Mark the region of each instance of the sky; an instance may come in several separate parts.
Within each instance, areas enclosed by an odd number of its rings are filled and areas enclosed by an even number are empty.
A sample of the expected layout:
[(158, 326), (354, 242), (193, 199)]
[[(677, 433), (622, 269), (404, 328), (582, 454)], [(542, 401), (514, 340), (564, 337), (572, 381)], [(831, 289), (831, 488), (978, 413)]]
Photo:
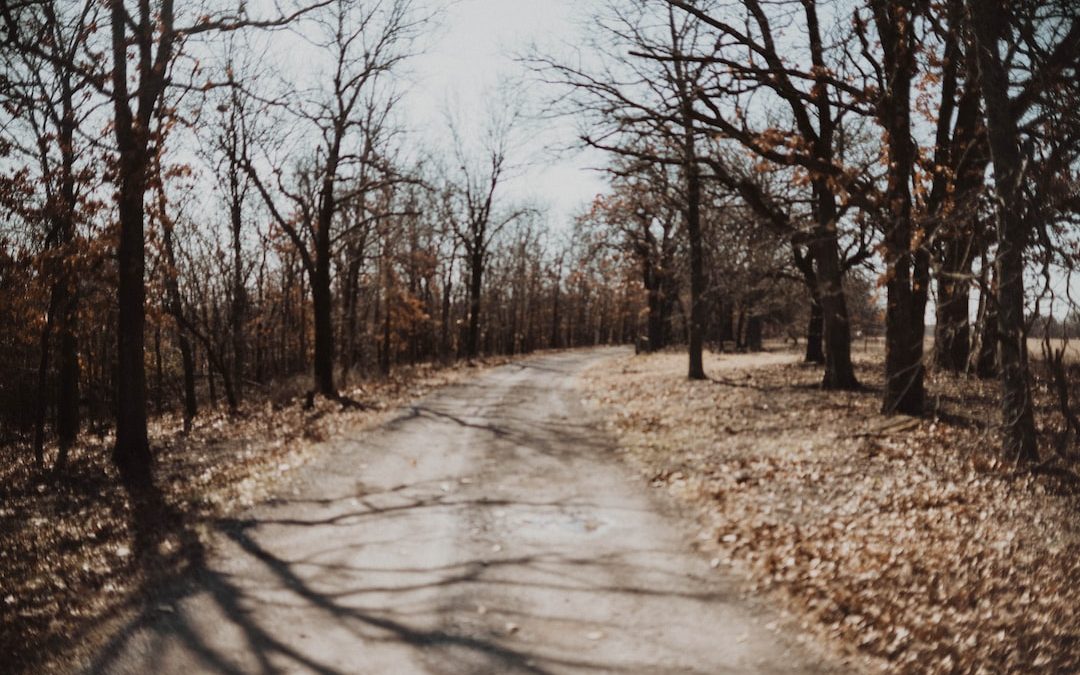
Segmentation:
[[(528, 78), (527, 69), (513, 58), (533, 43), (546, 51), (577, 42), (583, 28), (582, 11), (584, 3), (573, 0), (459, 0), (442, 4), (443, 10), (425, 52), (411, 61), (408, 70), (412, 85), (405, 101), (405, 122), (422, 136), (438, 144), (446, 132), (445, 111), (449, 104), (466, 123), (482, 120), (492, 90), (501, 79)], [(556, 153), (552, 149), (573, 144), (575, 138), (573, 122), (537, 119), (527, 123), (528, 142), (520, 146), (513, 161), (521, 167), (506, 185), (505, 199), (538, 200), (549, 207), (551, 227), (565, 228), (574, 214), (606, 188), (603, 174), (591, 169), (602, 165), (605, 159), (596, 153)], [(523, 91), (537, 106), (554, 93), (527, 81)]]

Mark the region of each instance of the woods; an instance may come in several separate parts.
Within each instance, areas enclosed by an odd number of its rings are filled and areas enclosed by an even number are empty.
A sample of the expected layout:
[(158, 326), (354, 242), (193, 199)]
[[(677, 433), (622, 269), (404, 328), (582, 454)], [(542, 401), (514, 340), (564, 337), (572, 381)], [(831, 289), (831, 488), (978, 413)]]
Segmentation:
[[(762, 272), (805, 282), (801, 313), (809, 315), (807, 359), (825, 362), (824, 388), (858, 388), (851, 364), (851, 304), (865, 302), (850, 285), (862, 275), (883, 290), (886, 386), (882, 396), (882, 413), (920, 415), (928, 408), (924, 373), (929, 361), (950, 372), (1001, 377), (1004, 452), (1015, 459), (1036, 460), (1029, 391), (1032, 377), (1024, 341), (1040, 311), (1076, 312), (1068, 292), (1077, 258), (1075, 115), (1059, 107), (1076, 96), (1076, 10), (1063, 3), (977, 4), (876, 3), (841, 5), (810, 2), (717, 4), (672, 2), (612, 2), (594, 18), (599, 31), (586, 67), (539, 54), (530, 63), (543, 79), (566, 92), (559, 100), (566, 114), (584, 118), (582, 141), (617, 157), (613, 175), (662, 166), (678, 169), (667, 189), (682, 209), (692, 299), (711, 295), (710, 312), (723, 311), (725, 298), (736, 293), (719, 279), (707, 292), (696, 279), (697, 240), (723, 232), (745, 212), (756, 227), (753, 237), (780, 238), (792, 258)], [(931, 297), (937, 317), (932, 361), (923, 346)], [(699, 225), (702, 181), (720, 206)], [(691, 317), (689, 334), (691, 378), (701, 374)], [(709, 264), (717, 268), (736, 251), (728, 243)], [(980, 298), (976, 327), (971, 329), (971, 296)], [(1049, 208), (1037, 215), (1024, 209), (1029, 198)], [(1038, 289), (1024, 279), (1033, 273), (1051, 281)], [(1054, 183), (1053, 199), (1039, 187), (1041, 179)], [(1007, 44), (1007, 65), (997, 46)]]
[[(591, 57), (580, 66), (537, 52), (525, 61), (581, 129), (581, 142), (609, 154), (612, 191), (583, 212), (567, 238), (547, 229), (541, 204), (507, 201), (499, 189), (515, 165), (524, 112), (496, 96), (484, 130), (450, 120), (444, 156), (413, 152), (395, 114), (403, 93), (394, 76), (417, 50), (431, 17), (403, 0), (381, 3), (321, 2), (264, 18), (235, 13), (177, 15), (172, 5), (35, 2), (4, 4), (5, 286), (25, 289), (6, 296), (5, 440), (31, 433), (39, 467), (46, 438), (55, 439), (57, 472), (83, 426), (115, 430), (115, 463), (129, 488), (151, 482), (151, 453), (145, 433), (148, 400), (159, 410), (182, 405), (188, 422), (222, 390), (227, 407), (309, 367), (317, 395), (338, 399), (337, 380), (410, 362), (645, 338), (650, 350), (686, 341), (690, 378), (703, 378), (703, 345), (758, 347), (764, 333), (805, 338), (807, 361), (824, 361), (824, 388), (858, 388), (851, 364), (853, 305), (869, 305), (859, 332), (883, 330), (887, 357), (882, 412), (918, 415), (926, 410), (924, 332), (931, 299), (936, 317), (932, 365), (953, 372), (1000, 373), (1005, 454), (1029, 461), (1038, 460), (1025, 338), (1039, 312), (1076, 312), (1067, 290), (1076, 261), (1076, 15), (1070, 3), (1021, 3), (999, 10), (984, 4), (874, 3), (819, 7), (817, 3), (613, 2), (596, 14)], [(326, 63), (298, 84), (260, 74), (254, 45), (287, 25), (301, 30)], [(593, 286), (580, 275), (597, 268)], [(33, 403), (13, 393), (27, 387)]]
[[(274, 383), (310, 370), (316, 394), (337, 399), (340, 378), (389, 371), (395, 364), (633, 339), (625, 307), (603, 306), (559, 287), (571, 281), (551, 273), (556, 257), (570, 268), (569, 251), (545, 232), (541, 207), (509, 203), (497, 192), (512, 162), (511, 120), (494, 120), (481, 147), (465, 147), (474, 129), (449, 130), (445, 159), (406, 149), (396, 112), (402, 92), (393, 76), (413, 54), (431, 16), (404, 1), (380, 3), (324, 2), (295, 7), (276, 16), (249, 16), (244, 9), (204, 14), (166, 4), (32, 2), (3, 6), (5, 131), (4, 220), (5, 354), (12, 375), (4, 389), (4, 442), (12, 442), (33, 430), (39, 466), (46, 439), (57, 439), (56, 472), (81, 427), (116, 433), (114, 458), (125, 486), (150, 485), (152, 454), (146, 439), (147, 412), (182, 406), (187, 423), (221, 396), (234, 412), (246, 396), (264, 397)], [(300, 84), (272, 79), (259, 66), (253, 44), (285, 26), (303, 31), (326, 66)], [(21, 375), (36, 362), (36, 381)], [(16, 394), (33, 391), (33, 404)]]
[[(687, 379), (710, 384), (709, 353), (753, 352), (791, 343), (827, 397), (872, 390), (880, 415), (934, 419), (963, 392), (990, 387), (997, 415), (983, 443), (1017, 472), (1076, 476), (1079, 319), (1076, 269), (1080, 261), (1080, 6), (1069, 0), (902, 0), (601, 0), (582, 10), (581, 44), (514, 44), (515, 71), (457, 109), (448, 94), (435, 123), (416, 124), (412, 69), (434, 38), (448, 8), (421, 0), (296, 0), (268, 3), (150, 0), (0, 0), (0, 443), (21, 481), (47, 499), (100, 485), (71, 464), (110, 447), (108, 483), (123, 489), (140, 537), (137, 555), (153, 555), (168, 535), (153, 522), (178, 518), (162, 493), (150, 428), (174, 419), (178, 439), (220, 414), (239, 426), (267, 411), (369, 411), (381, 403), (364, 397), (407, 369), (476, 364), (488, 357), (605, 345), (634, 345), (640, 353), (685, 352)], [(604, 184), (599, 193), (568, 210), (537, 180), (545, 166), (582, 152)], [(858, 364), (884, 347), (873, 378)], [(702, 425), (728, 423), (703, 412)]]

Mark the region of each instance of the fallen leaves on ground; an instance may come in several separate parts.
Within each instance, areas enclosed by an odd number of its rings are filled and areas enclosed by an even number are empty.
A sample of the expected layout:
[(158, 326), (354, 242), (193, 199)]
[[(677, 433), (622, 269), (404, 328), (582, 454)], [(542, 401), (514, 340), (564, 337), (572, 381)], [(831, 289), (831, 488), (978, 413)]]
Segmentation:
[(713, 381), (687, 381), (685, 355), (662, 354), (627, 358), (595, 368), (587, 376), (592, 399), (602, 409), (629, 459), (658, 487), (665, 487), (699, 508), (714, 565), (729, 564), (747, 574), (753, 589), (776, 592), (804, 617), (804, 626), (827, 633), (865, 665), (897, 672), (1080, 672), (1080, 536), (1076, 514), (1080, 501), (1073, 486), (1056, 478), (1021, 471), (998, 456), (996, 383), (932, 374), (927, 385), (937, 412), (922, 419), (880, 417), (880, 360), (864, 356), (857, 373), (868, 389), (860, 392), (822, 392), (817, 386), (821, 370), (800, 364), (796, 355), (710, 356), (705, 363)]
[[(93, 650), (87, 638), (141, 602), (147, 572), (132, 553), (131, 508), (110, 461), (111, 437), (86, 435), (72, 452), (63, 480), (55, 484), (35, 472), (30, 451), (26, 446), (0, 447), (0, 658), (0, 670), (11, 673), (62, 670), (72, 647)], [(199, 522), (230, 514), (268, 497), (291, 471), (321, 452), (320, 443), (378, 423), (389, 410), (477, 371), (464, 363), (446, 368), (423, 365), (395, 371), (392, 377), (366, 382), (342, 393), (368, 406), (368, 410), (345, 409), (337, 402), (317, 397), (313, 409), (304, 409), (302, 395), (274, 403), (269, 400), (248, 403), (235, 416), (221, 410), (204, 410), (186, 435), (179, 415), (167, 414), (152, 420), (149, 431), (155, 459), (155, 476), (168, 504), (199, 532)], [(166, 539), (162, 547), (179, 546), (179, 542)], [(485, 365), (501, 363), (508, 359), (491, 359)]]

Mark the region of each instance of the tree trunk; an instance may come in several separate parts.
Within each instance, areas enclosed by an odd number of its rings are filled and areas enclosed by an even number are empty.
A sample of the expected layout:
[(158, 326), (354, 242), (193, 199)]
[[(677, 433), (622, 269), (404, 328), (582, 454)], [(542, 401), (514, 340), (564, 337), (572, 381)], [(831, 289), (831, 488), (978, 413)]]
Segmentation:
[(859, 387), (851, 360), (851, 341), (850, 326), (843, 285), (843, 271), (840, 262), (840, 252), (835, 223), (835, 204), (826, 184), (816, 185), (818, 225), (809, 248), (812, 259), (816, 262), (816, 279), (823, 316), (825, 357), (825, 370), (822, 385), (825, 390), (853, 390)]
[(451, 265), (446, 274), (443, 281), (441, 304), (440, 347), (440, 354), (442, 362), (447, 364), (450, 360), (451, 346), (451, 339), (450, 328), (451, 324), (452, 274), (453, 261), (451, 261)]
[(36, 469), (44, 470), (44, 453), (45, 427), (48, 399), (47, 391), (48, 387), (48, 374), (51, 350), (51, 339), (57, 296), (54, 288), (53, 292), (50, 296), (50, 301), (40, 339), (40, 346), (35, 407), (35, 418), (33, 447)]
[(696, 152), (696, 132), (693, 125), (693, 105), (680, 62), (676, 61), (678, 75), (684, 135), (683, 142), (683, 167), (686, 183), (686, 203), (685, 216), (690, 252), (690, 310), (688, 330), (688, 349), (689, 353), (688, 378), (696, 381), (706, 379), (703, 363), (703, 332), (706, 321), (704, 257), (700, 210), (702, 197), (702, 185), (700, 169)]
[(937, 226), (936, 236), (944, 241), (941, 252), (941, 264), (937, 279), (938, 295), (934, 353), (935, 365), (944, 371), (958, 373), (965, 372), (972, 357), (972, 333), (969, 315), (971, 276), (977, 238), (982, 229), (978, 218), (955, 212), (979, 201), (983, 192), (987, 163), (985, 138), (976, 130), (980, 125), (980, 95), (975, 76), (978, 65), (972, 50), (966, 50), (964, 67), (969, 79), (958, 105), (950, 155), (956, 173), (951, 196), (944, 180), (937, 184), (930, 200), (939, 205), (933, 211), (938, 218), (943, 216), (943, 206), (951, 201), (955, 220)]
[(971, 270), (970, 238), (954, 238), (947, 242), (942, 267), (937, 280), (937, 301), (934, 352), (935, 365), (942, 370), (954, 373), (963, 373), (970, 357), (971, 333), (969, 314), (970, 294), (970, 284), (967, 278)]
[(643, 250), (642, 266), (643, 280), (647, 295), (647, 316), (646, 320), (647, 352), (655, 352), (663, 347), (662, 301), (659, 276), (656, 272), (651, 257), (651, 251)]
[[(79, 291), (78, 280), (68, 267), (61, 275), (57, 289), (59, 295), (57, 299), (59, 348), (59, 392), (57, 404), (56, 428), (58, 444), (58, 454), (52, 473), (57, 474), (63, 470), (70, 449), (77, 440), (80, 426), (79, 393), (80, 372), (78, 336), (78, 311)], [(66, 77), (61, 79), (63, 110), (60, 141), (62, 158), (61, 196), (63, 201), (61, 236), (62, 245), (68, 248), (74, 246), (76, 233), (75, 224), (76, 197), (75, 190), (75, 160), (74, 137), (76, 124), (72, 90), (70, 81)], [(74, 251), (66, 250), (65, 257)]]
[(560, 298), (562, 271), (562, 261), (560, 260), (554, 285), (553, 294), (553, 303), (550, 346), (554, 349), (562, 348), (561, 333)]
[(874, 11), (883, 49), (888, 81), (880, 107), (882, 126), (887, 130), (889, 161), (887, 197), (890, 207), (890, 221), (886, 229), (887, 283), (885, 385), (882, 406), (883, 414), (922, 415), (924, 401), (924, 370), (922, 351), (925, 317), (925, 292), (928, 277), (928, 260), (911, 252), (913, 235), (911, 181), (915, 160), (915, 149), (911, 134), (910, 105), (911, 82), (915, 66), (912, 31), (915, 12), (908, 3), (889, 3), (875, 2)]
[(824, 364), (826, 359), (822, 348), (823, 330), (823, 311), (820, 302), (812, 298), (810, 309), (806, 339), (806, 348), (804, 361), (807, 363)]
[(812, 260), (802, 253), (798, 245), (792, 242), (792, 249), (795, 265), (802, 275), (811, 299), (810, 312), (807, 330), (805, 363), (825, 364), (826, 360), (822, 345), (824, 329), (824, 315), (820, 299), (817, 277)]
[(144, 151), (133, 147), (134, 139), (128, 134), (121, 134), (120, 174), (121, 178), (118, 203), (120, 229), (118, 255), (117, 404), (116, 442), (113, 451), (113, 458), (125, 487), (133, 494), (152, 488), (152, 461), (147, 433), (144, 315), (145, 292), (144, 279), (145, 256), (144, 221), (144, 200), (147, 159)]
[(309, 265), (311, 288), (313, 301), (314, 345), (313, 369), (315, 392), (334, 400), (340, 397), (334, 384), (334, 361), (333, 300), (331, 282), (331, 228), (336, 211), (335, 186), (342, 133), (341, 128), (335, 128), (334, 141), (329, 150), (323, 174), (315, 229), (314, 255)]
[[(155, 492), (152, 474), (152, 461), (147, 432), (145, 356), (145, 265), (144, 200), (151, 157), (149, 124), (165, 83), (165, 71), (171, 52), (172, 2), (163, 4), (159, 21), (164, 28), (159, 37), (156, 66), (149, 66), (147, 49), (143, 51), (138, 90), (138, 120), (131, 112), (128, 90), (128, 61), (127, 16), (124, 3), (114, 0), (110, 2), (111, 28), (113, 101), (115, 116), (113, 123), (118, 153), (117, 173), (118, 179), (117, 210), (119, 233), (117, 260), (118, 289), (116, 437), (112, 455), (125, 489), (139, 503)], [(141, 36), (148, 42), (153, 41), (153, 34)]]
[(390, 376), (392, 360), (392, 309), (393, 299), (391, 295), (392, 290), (389, 283), (389, 273), (383, 274), (387, 282), (384, 289), (385, 299), (385, 311), (383, 317), (383, 331), (382, 340), (383, 348), (380, 357), (380, 370), (384, 377)]
[(246, 344), (244, 330), (247, 306), (247, 296), (244, 280), (241, 238), (242, 218), (238, 181), (239, 167), (233, 165), (232, 178), (232, 203), (230, 211), (231, 220), (233, 259), (231, 325), (233, 353), (231, 379), (237, 405), (242, 396), (243, 386), (243, 377), (246, 354)]
[(163, 398), (164, 386), (164, 368), (162, 352), (161, 335), (160, 325), (155, 325), (154, 334), (155, 393), (155, 414), (160, 417), (164, 411), (164, 402)]
[(333, 371), (334, 357), (331, 290), (329, 268), (329, 260), (319, 260), (311, 280), (313, 303), (315, 340), (313, 372), (316, 392), (329, 398), (334, 398), (338, 395), (334, 385)]
[(746, 332), (747, 336), (746, 340), (747, 350), (751, 352), (759, 352), (763, 350), (763, 321), (761, 317), (756, 315), (751, 314), (748, 319)]
[(66, 285), (75, 281), (66, 279), (62, 284), (63, 288), (59, 306), (59, 391), (56, 426), (58, 445), (58, 455), (53, 471), (55, 475), (63, 471), (70, 449), (76, 442), (80, 428), (79, 391), (80, 370), (77, 333), (78, 315), (78, 307), (77, 292)]
[(217, 392), (214, 374), (215, 370), (210, 361), (209, 354), (205, 360), (206, 376), (211, 409), (215, 409), (217, 406)]
[(746, 347), (745, 338), (746, 310), (744, 306), (740, 303), (737, 312), (737, 318), (734, 331), (735, 343), (735, 352), (744, 352)]
[(185, 330), (177, 324), (177, 338), (182, 361), (184, 396), (183, 409), (183, 426), (185, 433), (191, 430), (194, 418), (198, 415), (198, 404), (196, 388), (195, 360), (191, 344)]
[(1016, 120), (1011, 115), (1008, 94), (1009, 81), (998, 51), (998, 30), (1000, 23), (991, 5), (973, 0), (967, 0), (977, 45), (980, 84), (983, 97), (991, 159), (994, 169), (998, 246), (996, 264), (997, 280), (997, 338), (1002, 390), (1003, 449), (1006, 456), (1022, 461), (1037, 461), (1038, 455), (1029, 379), (1024, 318), (1024, 253), (1030, 235), (1030, 226), (1024, 219), (1020, 185), (1023, 180), (1024, 160), (1021, 156)]
[(479, 325), (481, 306), (483, 259), (482, 254), (474, 251), (471, 255), (470, 262), (469, 307), (469, 319), (466, 349), (466, 354), (469, 359), (475, 359), (478, 355), (479, 333)]
[(195, 359), (188, 333), (188, 323), (184, 315), (183, 304), (179, 288), (177, 262), (174, 246), (172, 224), (164, 212), (165, 204), (162, 197), (159, 204), (162, 211), (162, 244), (168, 267), (164, 279), (166, 309), (173, 318), (176, 326), (176, 337), (181, 354), (184, 385), (183, 426), (185, 433), (190, 431), (198, 410), (196, 387)]
[(361, 264), (361, 252), (351, 248), (350, 252), (345, 281), (345, 315), (343, 340), (344, 344), (341, 357), (343, 380), (348, 377), (350, 372), (355, 368), (357, 347), (357, 339), (359, 331), (357, 306), (359, 301), (359, 275)]

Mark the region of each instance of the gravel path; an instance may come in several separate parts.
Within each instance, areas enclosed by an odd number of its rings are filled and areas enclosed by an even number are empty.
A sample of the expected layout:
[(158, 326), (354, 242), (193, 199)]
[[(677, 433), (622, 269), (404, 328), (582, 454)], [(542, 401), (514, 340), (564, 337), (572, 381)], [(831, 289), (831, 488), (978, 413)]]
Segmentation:
[(600, 350), (549, 355), (493, 370), (408, 407), (383, 427), (334, 444), (323, 458), (302, 470), (295, 493), (221, 524), (210, 565), (176, 602), (162, 604), (143, 621), (118, 635), (91, 667), (90, 672), (167, 674), (172, 673), (621, 673), (836, 672), (838, 668), (810, 654), (780, 628), (768, 610), (740, 598), (737, 585), (691, 549), (687, 527), (622, 465), (580, 401), (576, 375), (592, 363), (622, 351)]

